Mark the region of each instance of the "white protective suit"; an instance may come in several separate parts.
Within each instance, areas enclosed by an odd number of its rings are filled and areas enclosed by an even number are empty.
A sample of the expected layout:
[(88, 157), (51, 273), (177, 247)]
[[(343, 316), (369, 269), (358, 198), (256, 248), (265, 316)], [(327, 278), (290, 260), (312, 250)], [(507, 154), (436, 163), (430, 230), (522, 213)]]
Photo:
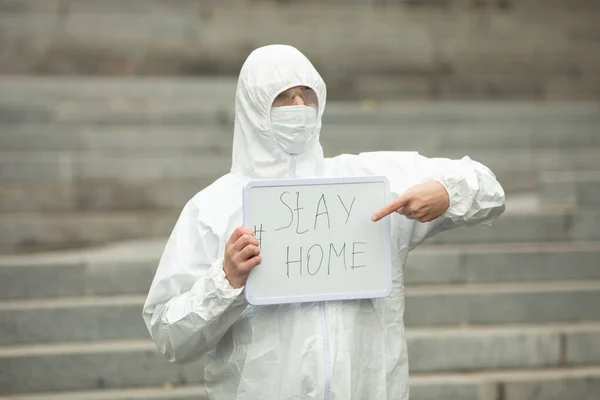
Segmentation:
[[(196, 195), (186, 204), (167, 244), (143, 310), (143, 316), (149, 331), (158, 348), (170, 361), (185, 363), (205, 357), (205, 385), (210, 399), (223, 400), (289, 399), (386, 400), (406, 400), (408, 396), (408, 363), (403, 319), (404, 309), (403, 267), (410, 249), (435, 233), (464, 224), (470, 225), (488, 220), (504, 211), (504, 191), (488, 168), (466, 157), (461, 160), (429, 159), (414, 152), (382, 152), (324, 158), (319, 138), (326, 99), (326, 85), (308, 59), (292, 46), (275, 45), (257, 49), (248, 58), (241, 70), (236, 94), (232, 168), (230, 172)], [(250, 306), (245, 300), (243, 288), (235, 289), (228, 283), (223, 270), (224, 247), (234, 229), (242, 224), (242, 187), (249, 179), (262, 178), (335, 176), (359, 176), (384, 174), (389, 179), (392, 196), (397, 197), (414, 185), (429, 180), (437, 180), (447, 189), (451, 201), (450, 208), (443, 216), (430, 223), (419, 223), (394, 213), (392, 217), (393, 289), (389, 297), (380, 299), (260, 306)], [(318, 96), (318, 124), (306, 151), (293, 157), (285, 153), (275, 140), (270, 129), (270, 111), (273, 100), (282, 90), (301, 85), (313, 88)]]

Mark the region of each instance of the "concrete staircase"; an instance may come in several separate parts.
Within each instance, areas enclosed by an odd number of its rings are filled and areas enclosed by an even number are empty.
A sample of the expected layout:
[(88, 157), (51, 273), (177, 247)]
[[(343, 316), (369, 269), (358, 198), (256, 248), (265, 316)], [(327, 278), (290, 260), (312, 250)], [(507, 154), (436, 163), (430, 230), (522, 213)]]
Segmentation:
[[(101, 399), (203, 399), (202, 362), (184, 366), (169, 365), (158, 356), (141, 320), (141, 308), (163, 246), (178, 213), (189, 197), (229, 169), (234, 81), (225, 79), (26, 78), (2, 77), (0, 83), (0, 248), (5, 254), (0, 257), (0, 400)], [(600, 107), (594, 103), (331, 103), (328, 107), (322, 137), (326, 154), (375, 150), (416, 149), (429, 156), (472, 156), (493, 168), (509, 191), (507, 212), (493, 227), (464, 228), (437, 236), (411, 254), (405, 273), (407, 288), (406, 311), (413, 400), (447, 399), (452, 400), (599, 400), (600, 383)], [(61, 251), (30, 253), (46, 249), (71, 249)]]
[(326, 78), (332, 99), (386, 98), (463, 100), (468, 99), (600, 100), (600, 59), (597, 49), (600, 42), (600, 8), (596, 0), (323, 0), (319, 1), (253, 0), (192, 1), (188, 0), (43, 0), (0, 0), (0, 47), (0, 74), (119, 75), (236, 76), (248, 52), (259, 46), (274, 43), (289, 43), (306, 53)]
[[(407, 325), (413, 399), (496, 400), (501, 393), (505, 399), (596, 399), (600, 385), (600, 272), (600, 243), (564, 241), (555, 243), (458, 244), (454, 246), (426, 245), (412, 253), (406, 272), (407, 293), (405, 321)], [(183, 366), (169, 365), (158, 356), (141, 320), (140, 311), (164, 241), (157, 240), (119, 244), (97, 250), (1, 257), (0, 262), (0, 383), (1, 399), (202, 399), (202, 363)]]
[[(9, 252), (73, 247), (168, 234), (181, 207), (192, 195), (229, 170), (231, 154), (234, 80), (224, 79), (32, 78), (2, 77), (0, 83), (0, 251)], [(548, 197), (562, 204), (562, 208), (548, 207), (537, 213), (504, 219), (508, 227), (504, 233), (499, 226), (485, 237), (503, 241), (595, 239), (593, 221), (597, 221), (600, 214), (592, 206), (577, 214), (567, 207), (572, 202), (593, 205), (597, 195), (600, 166), (600, 108), (597, 103), (435, 103), (331, 103), (327, 107), (321, 141), (327, 155), (382, 150), (417, 150), (428, 156), (462, 157), (467, 154), (491, 167), (509, 192), (546, 191)], [(561, 178), (564, 184), (573, 185), (576, 180), (587, 193), (562, 199), (548, 192), (557, 189)], [(514, 224), (530, 226), (515, 232), (509, 227)], [(471, 235), (474, 240), (481, 240), (480, 232), (474, 231)], [(555, 230), (538, 230), (551, 225)], [(557, 190), (565, 195), (573, 190)]]

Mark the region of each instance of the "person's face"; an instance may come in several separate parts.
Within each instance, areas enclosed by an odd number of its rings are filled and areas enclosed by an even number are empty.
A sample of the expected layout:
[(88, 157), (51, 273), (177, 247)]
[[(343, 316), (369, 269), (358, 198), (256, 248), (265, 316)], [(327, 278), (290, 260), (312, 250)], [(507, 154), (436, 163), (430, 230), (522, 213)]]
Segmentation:
[(281, 93), (277, 96), (273, 102), (272, 107), (280, 107), (302, 105), (308, 106), (312, 106), (316, 107), (318, 105), (318, 101), (317, 96), (314, 90), (308, 87), (304, 86), (297, 86), (289, 89)]

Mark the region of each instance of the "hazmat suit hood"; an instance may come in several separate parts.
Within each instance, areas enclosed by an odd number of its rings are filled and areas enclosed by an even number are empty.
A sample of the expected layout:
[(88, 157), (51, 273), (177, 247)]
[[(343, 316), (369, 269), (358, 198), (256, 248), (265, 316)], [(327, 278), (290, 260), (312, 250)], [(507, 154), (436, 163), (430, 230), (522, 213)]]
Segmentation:
[[(295, 47), (284, 45), (269, 45), (253, 51), (242, 66), (237, 85), (235, 108), (235, 122), (231, 173), (243, 179), (263, 179), (302, 176), (306, 177), (322, 175), (324, 161), (323, 152), (319, 139), (326, 99), (326, 87), (324, 81), (309, 60)], [(296, 155), (287, 154), (277, 142), (272, 132), (270, 114), (273, 101), (281, 92), (296, 86), (306, 86), (312, 88), (318, 96), (318, 112), (316, 129), (310, 137), (304, 152)]]

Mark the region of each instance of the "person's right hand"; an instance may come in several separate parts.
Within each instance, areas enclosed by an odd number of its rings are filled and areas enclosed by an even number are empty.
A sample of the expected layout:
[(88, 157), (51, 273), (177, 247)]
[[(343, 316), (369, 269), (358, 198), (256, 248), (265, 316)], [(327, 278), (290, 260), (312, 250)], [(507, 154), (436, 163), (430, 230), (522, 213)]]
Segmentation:
[(223, 265), (225, 275), (232, 287), (237, 288), (243, 287), (246, 283), (249, 274), (252, 269), (261, 263), (259, 244), (258, 240), (254, 236), (252, 231), (246, 227), (240, 226), (231, 235), (225, 247), (225, 251)]

